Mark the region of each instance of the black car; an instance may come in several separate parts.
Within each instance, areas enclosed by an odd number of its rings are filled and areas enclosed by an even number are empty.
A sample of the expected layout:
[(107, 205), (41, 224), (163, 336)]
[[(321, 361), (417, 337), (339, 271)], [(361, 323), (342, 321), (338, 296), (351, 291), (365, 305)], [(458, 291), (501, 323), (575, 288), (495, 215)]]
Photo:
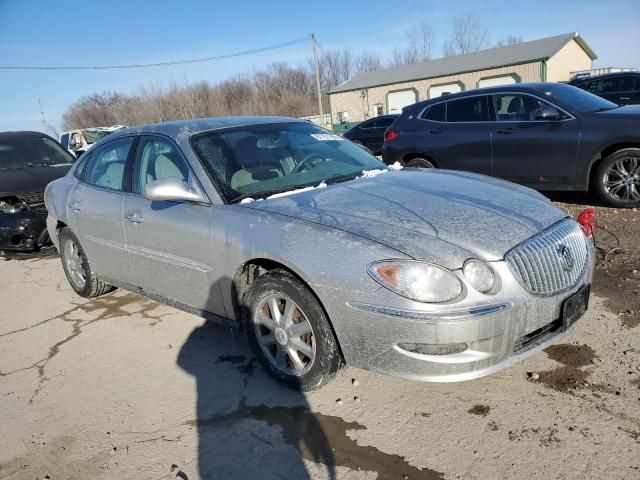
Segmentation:
[(499, 177), (545, 191), (558, 190), (593, 191), (608, 205), (619, 207), (640, 207), (640, 106), (621, 106), (573, 86), (553, 83), (513, 85), (473, 90), (418, 103), (404, 108), (401, 117), (386, 131), (383, 152), (383, 160), (390, 164), (397, 161), (406, 166), (441, 168), (470, 171)]
[(620, 105), (633, 104), (640, 104), (640, 72), (619, 72), (595, 76), (577, 78), (568, 83), (570, 84), (611, 101)]
[(358, 144), (365, 146), (375, 155), (381, 154), (385, 131), (400, 115), (383, 115), (359, 123), (343, 134), (344, 137)]
[(47, 211), (43, 199), (45, 187), (49, 182), (65, 175), (75, 158), (50, 136), (37, 132), (0, 132), (0, 254), (11, 256), (38, 251), (48, 247), (50, 243), (46, 228)]

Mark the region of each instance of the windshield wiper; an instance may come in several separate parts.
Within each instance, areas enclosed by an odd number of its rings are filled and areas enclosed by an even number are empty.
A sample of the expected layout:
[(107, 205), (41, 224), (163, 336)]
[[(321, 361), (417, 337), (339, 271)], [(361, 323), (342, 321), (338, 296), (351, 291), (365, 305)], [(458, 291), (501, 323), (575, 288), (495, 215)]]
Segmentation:
[(358, 177), (359, 173), (354, 173), (356, 174), (342, 175), (335, 175), (328, 178), (323, 181), (327, 184), (332, 184), (339, 183), (347, 181), (352, 180)]

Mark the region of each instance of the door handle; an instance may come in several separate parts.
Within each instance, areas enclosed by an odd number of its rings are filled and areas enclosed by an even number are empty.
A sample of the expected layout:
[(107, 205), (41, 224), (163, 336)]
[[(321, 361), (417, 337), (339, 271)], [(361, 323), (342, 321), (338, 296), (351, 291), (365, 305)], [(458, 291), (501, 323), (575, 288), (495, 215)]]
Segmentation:
[(495, 132), (498, 134), (509, 135), (515, 133), (514, 129), (510, 127), (502, 129), (500, 129)]
[(76, 212), (80, 212), (81, 210), (81, 206), (79, 202), (73, 202), (68, 205), (69, 208)]
[(624, 101), (630, 100), (630, 97), (619, 97), (619, 100), (626, 100)]
[(127, 220), (128, 220), (133, 223), (142, 223), (144, 220), (144, 218), (139, 215), (135, 213), (131, 213), (133, 214), (127, 214), (126, 216)]
[(442, 129), (432, 129), (427, 133), (434, 134), (440, 134), (444, 133), (444, 130)]

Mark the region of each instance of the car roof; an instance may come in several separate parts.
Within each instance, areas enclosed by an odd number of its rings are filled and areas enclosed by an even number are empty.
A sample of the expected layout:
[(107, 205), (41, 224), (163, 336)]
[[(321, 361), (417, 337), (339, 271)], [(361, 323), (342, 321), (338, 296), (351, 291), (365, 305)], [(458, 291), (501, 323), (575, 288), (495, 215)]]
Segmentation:
[(613, 72), (604, 74), (582, 77), (578, 77), (571, 80), (571, 84), (577, 83), (581, 83), (589, 81), (608, 78), (612, 77), (627, 76), (640, 76), (640, 71), (627, 71), (625, 72)]
[(291, 122), (306, 123), (311, 123), (306, 120), (289, 117), (275, 116), (227, 116), (225, 117), (215, 117), (173, 121), (132, 127), (125, 129), (116, 131), (104, 138), (110, 140), (125, 135), (133, 133), (155, 133), (175, 137), (181, 133), (194, 134), (212, 130), (241, 126), (256, 125), (274, 123), (287, 123)]
[(492, 87), (487, 87), (477, 88), (460, 92), (443, 95), (439, 97), (421, 101), (405, 108), (411, 108), (416, 105), (424, 105), (479, 95), (487, 95), (495, 93), (508, 92), (517, 92), (538, 94), (548, 88), (562, 88), (566, 86), (570, 88), (578, 88), (564, 84), (551, 82), (539, 82), (535, 83), (525, 83), (511, 84)]
[(46, 134), (41, 132), (31, 131), (5, 131), (0, 133), (0, 141), (5, 140), (9, 140), (19, 138), (42, 138), (40, 137), (52, 138)]

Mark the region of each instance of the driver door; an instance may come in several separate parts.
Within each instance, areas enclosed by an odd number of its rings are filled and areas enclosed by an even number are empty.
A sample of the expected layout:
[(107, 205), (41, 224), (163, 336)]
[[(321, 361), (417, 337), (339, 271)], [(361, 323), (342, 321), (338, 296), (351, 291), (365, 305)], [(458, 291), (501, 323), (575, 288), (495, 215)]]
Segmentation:
[(148, 135), (141, 137), (135, 155), (131, 192), (125, 194), (123, 209), (125, 237), (136, 285), (147, 292), (225, 317), (219, 286), (216, 282), (215, 267), (219, 252), (214, 252), (212, 238), (212, 211), (210, 205), (185, 201), (151, 201), (143, 196), (145, 185), (154, 181), (169, 178), (180, 179), (195, 189), (203, 192), (193, 172), (175, 144), (165, 137)]
[[(532, 95), (517, 93), (501, 93), (493, 95), (493, 102), (496, 118), (491, 133), (493, 156), (493, 175), (508, 180), (540, 189), (575, 185), (577, 161), (580, 145), (580, 128), (578, 120), (569, 114), (565, 114), (556, 107)], [(543, 107), (550, 106), (563, 113), (563, 117), (555, 120), (536, 120), (536, 111)]]

